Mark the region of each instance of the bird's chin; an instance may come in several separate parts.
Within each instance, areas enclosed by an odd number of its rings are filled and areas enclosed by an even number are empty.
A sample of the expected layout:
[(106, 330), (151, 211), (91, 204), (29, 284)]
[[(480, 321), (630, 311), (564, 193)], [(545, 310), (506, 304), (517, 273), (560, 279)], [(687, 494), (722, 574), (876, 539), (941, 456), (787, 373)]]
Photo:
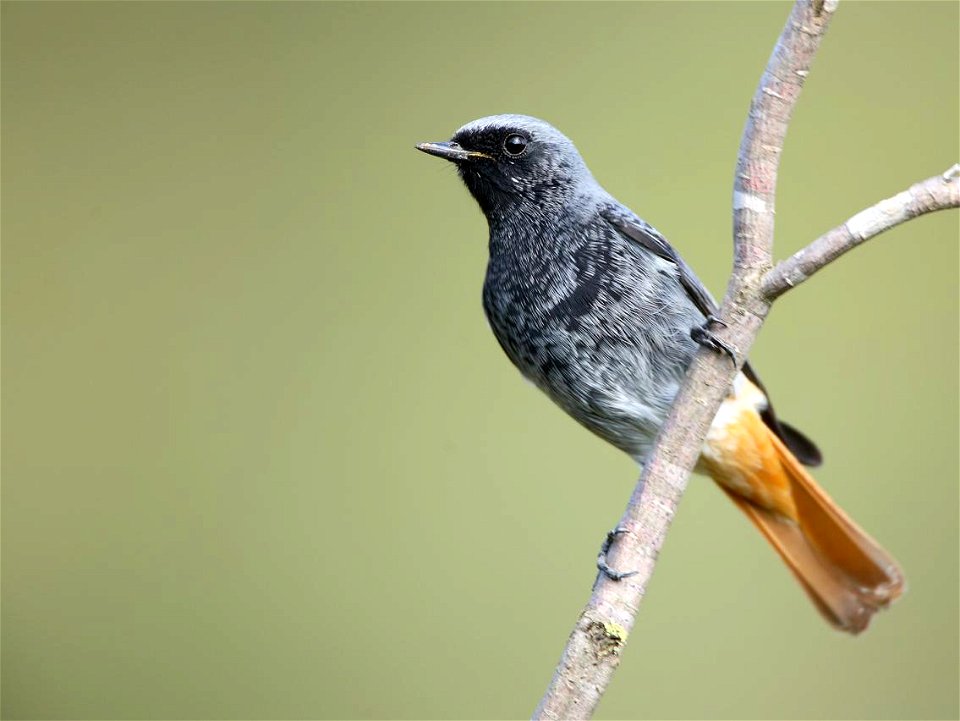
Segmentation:
[(484, 213), (488, 214), (501, 200), (498, 190), (488, 177), (473, 165), (468, 163), (457, 164), (457, 170), (461, 179)]
[(483, 184), (483, 178), (481, 174), (471, 163), (463, 162), (454, 163), (458, 174), (472, 192), (474, 191), (474, 187)]

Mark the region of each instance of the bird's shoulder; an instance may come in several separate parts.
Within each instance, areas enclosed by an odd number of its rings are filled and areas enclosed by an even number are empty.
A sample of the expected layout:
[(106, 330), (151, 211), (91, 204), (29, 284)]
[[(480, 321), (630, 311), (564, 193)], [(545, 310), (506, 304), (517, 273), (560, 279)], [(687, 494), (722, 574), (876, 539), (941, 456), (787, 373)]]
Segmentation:
[(625, 206), (610, 198), (610, 202), (598, 205), (598, 215), (606, 223), (624, 240), (669, 264), (687, 295), (704, 317), (715, 314), (718, 308), (717, 303), (706, 287), (665, 236), (649, 223)]

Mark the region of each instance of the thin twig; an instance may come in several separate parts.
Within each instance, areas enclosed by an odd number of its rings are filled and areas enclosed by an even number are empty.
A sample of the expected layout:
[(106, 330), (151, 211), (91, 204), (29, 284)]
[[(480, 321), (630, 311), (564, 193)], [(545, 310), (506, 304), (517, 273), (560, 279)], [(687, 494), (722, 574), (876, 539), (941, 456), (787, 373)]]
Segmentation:
[(768, 300), (772, 301), (803, 282), (819, 270), (865, 241), (917, 216), (945, 209), (960, 207), (960, 164), (956, 164), (945, 172), (915, 184), (905, 191), (886, 199), (855, 215), (841, 225), (829, 231), (768, 272), (763, 281), (763, 292)]
[[(618, 583), (599, 577), (569, 639), (546, 693), (534, 713), (533, 719), (590, 719), (615, 671), (669, 527), (712, 420), (737, 371), (727, 358), (701, 349), (691, 365), (619, 524), (628, 532), (618, 537), (609, 558), (612, 566), (638, 572)], [(759, 290), (762, 272), (772, 264), (773, 203), (780, 152), (793, 107), (836, 4), (835, 0), (797, 0), (772, 54), (752, 102), (740, 149), (734, 195), (734, 269), (720, 315), (728, 324), (722, 339), (737, 349), (741, 360), (746, 356), (770, 306)]]

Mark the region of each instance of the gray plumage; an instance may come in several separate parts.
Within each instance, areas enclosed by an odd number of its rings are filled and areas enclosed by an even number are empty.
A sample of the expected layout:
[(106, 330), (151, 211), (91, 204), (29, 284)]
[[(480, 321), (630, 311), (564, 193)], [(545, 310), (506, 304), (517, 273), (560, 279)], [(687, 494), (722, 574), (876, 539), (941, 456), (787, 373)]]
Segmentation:
[[(709, 293), (660, 233), (611, 196), (595, 180), (571, 141), (547, 122), (521, 115), (497, 115), (476, 120), (457, 130), (451, 142), (420, 144), (420, 150), (452, 160), (489, 223), (489, 260), (483, 291), (483, 306), (495, 335), (513, 364), (569, 414), (593, 432), (642, 462), (667, 414), (697, 345), (691, 338), (691, 329), (702, 326), (717, 307)], [(819, 463), (817, 448), (794, 429), (778, 422), (770, 407), (763, 418), (806, 463)]]

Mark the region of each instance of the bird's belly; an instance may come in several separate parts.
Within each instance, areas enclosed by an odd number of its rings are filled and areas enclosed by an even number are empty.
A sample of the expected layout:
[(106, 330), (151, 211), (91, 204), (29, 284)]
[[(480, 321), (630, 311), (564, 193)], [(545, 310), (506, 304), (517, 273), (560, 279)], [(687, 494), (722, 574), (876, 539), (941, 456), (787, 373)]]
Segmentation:
[(593, 332), (586, 332), (584, 325), (548, 324), (535, 329), (531, 326), (523, 327), (523, 332), (516, 332), (516, 323), (499, 323), (491, 317), (491, 324), (502, 346), (521, 373), (533, 382), (572, 417), (597, 435), (639, 460), (644, 458), (667, 414), (694, 349), (688, 330), (670, 335), (659, 328), (654, 339), (640, 327), (634, 327), (628, 334), (596, 332), (607, 325), (603, 322), (592, 324)]

